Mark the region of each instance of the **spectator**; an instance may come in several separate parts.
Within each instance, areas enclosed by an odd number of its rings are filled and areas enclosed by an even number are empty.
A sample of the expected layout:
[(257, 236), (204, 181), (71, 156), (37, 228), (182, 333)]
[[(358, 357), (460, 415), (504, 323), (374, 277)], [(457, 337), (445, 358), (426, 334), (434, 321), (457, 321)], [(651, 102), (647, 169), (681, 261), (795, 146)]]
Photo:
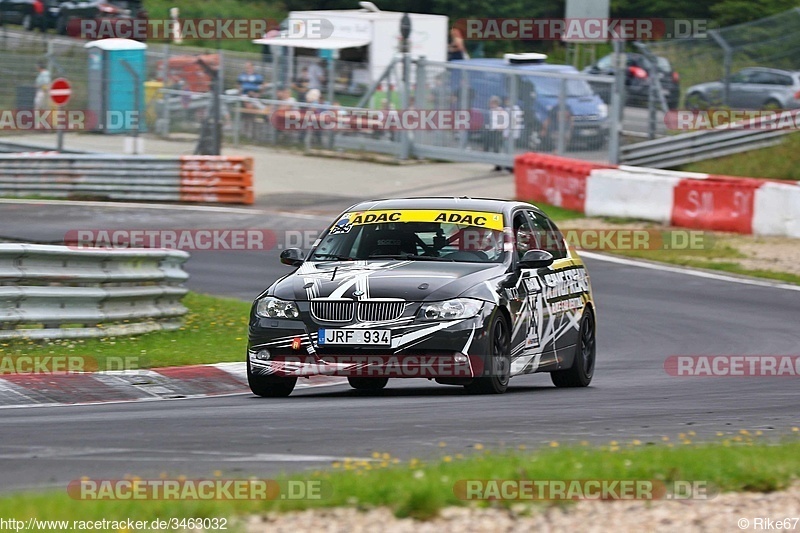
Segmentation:
[[(321, 110), (321, 108), (317, 106), (320, 104), (321, 96), (321, 91), (318, 89), (310, 89), (305, 96), (306, 104), (312, 104), (305, 109), (305, 113), (312, 113), (318, 116)], [(313, 131), (313, 136), (312, 140), (321, 145), (321, 136), (322, 132), (320, 128)], [(301, 142), (305, 142), (306, 136), (308, 132), (304, 130), (301, 135)]]
[[(513, 140), (512, 147), (512, 153), (519, 143), (525, 128), (524, 115), (520, 106), (516, 104), (511, 105), (510, 101), (507, 97), (504, 101), (505, 109), (509, 111), (509, 124), (503, 131), (503, 138), (507, 140), (510, 136)], [(511, 167), (504, 168), (509, 172), (514, 172)]]
[(247, 95), (251, 93), (254, 93), (259, 96), (264, 82), (263, 75), (255, 73), (253, 63), (248, 61), (245, 65), (245, 71), (240, 74), (238, 78), (239, 90), (241, 95)]
[(454, 27), (450, 31), (450, 35), (448, 41), (448, 61), (470, 59), (469, 55), (466, 49), (460, 30)]
[(308, 76), (308, 85), (309, 89), (316, 89), (321, 91), (326, 80), (325, 72), (321, 65), (321, 61), (313, 61), (307, 70)]
[(303, 102), (306, 101), (306, 94), (309, 90), (309, 76), (307, 67), (303, 67), (300, 72), (299, 76), (295, 80), (293, 87), (299, 101)]
[(48, 100), (51, 82), (51, 76), (49, 71), (43, 63), (39, 62), (37, 65), (38, 70), (38, 74), (35, 81), (36, 91), (34, 102), (34, 108), (37, 110), (45, 109), (48, 105), (47, 99)]
[[(488, 119), (485, 124), (485, 130), (483, 134), (483, 151), (490, 152), (500, 153), (502, 145), (503, 135), (503, 129), (508, 127), (507, 120), (507, 111), (501, 107), (501, 98), (497, 96), (492, 96), (489, 101), (489, 108)], [(497, 165), (493, 168), (496, 172), (502, 170), (501, 166)]]

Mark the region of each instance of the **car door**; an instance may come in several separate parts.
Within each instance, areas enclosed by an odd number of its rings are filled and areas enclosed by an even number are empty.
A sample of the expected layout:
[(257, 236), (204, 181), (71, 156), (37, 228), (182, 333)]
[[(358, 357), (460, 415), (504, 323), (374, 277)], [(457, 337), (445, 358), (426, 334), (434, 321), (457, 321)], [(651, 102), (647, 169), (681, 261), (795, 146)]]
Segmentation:
[[(757, 71), (750, 69), (743, 69), (731, 77), (729, 87), (729, 100), (728, 105), (733, 108), (752, 109), (757, 107), (757, 91), (755, 83)], [(723, 93), (720, 98), (724, 97), (724, 86)]]
[[(554, 361), (552, 353), (554, 346), (552, 340), (546, 337), (550, 318), (542, 300), (543, 287), (541, 277), (538, 271), (543, 269), (516, 268), (505, 284), (505, 293), (512, 318), (511, 348), (512, 364), (511, 370), (513, 375), (532, 372)], [(528, 250), (540, 249), (540, 240), (533, 227), (530, 218), (525, 210), (519, 209), (512, 215), (514, 266)]]
[(537, 271), (541, 279), (543, 312), (548, 318), (548, 328), (544, 334), (545, 338), (551, 341), (555, 356), (573, 347), (578, 341), (579, 331), (578, 327), (583, 304), (580, 296), (587, 290), (585, 271), (582, 266), (575, 263), (571, 258), (562, 233), (552, 221), (543, 214), (530, 210), (527, 214), (536, 232), (540, 234), (539, 246), (553, 255), (554, 261), (550, 267)]

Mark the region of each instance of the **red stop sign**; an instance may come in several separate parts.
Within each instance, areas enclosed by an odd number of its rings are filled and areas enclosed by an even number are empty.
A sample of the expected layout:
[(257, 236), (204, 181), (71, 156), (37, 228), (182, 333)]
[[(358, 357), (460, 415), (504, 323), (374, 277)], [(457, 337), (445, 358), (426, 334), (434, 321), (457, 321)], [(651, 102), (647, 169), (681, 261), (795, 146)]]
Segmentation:
[(63, 106), (69, 101), (71, 94), (71, 86), (67, 79), (59, 78), (52, 82), (50, 90), (50, 98), (53, 103), (58, 106)]

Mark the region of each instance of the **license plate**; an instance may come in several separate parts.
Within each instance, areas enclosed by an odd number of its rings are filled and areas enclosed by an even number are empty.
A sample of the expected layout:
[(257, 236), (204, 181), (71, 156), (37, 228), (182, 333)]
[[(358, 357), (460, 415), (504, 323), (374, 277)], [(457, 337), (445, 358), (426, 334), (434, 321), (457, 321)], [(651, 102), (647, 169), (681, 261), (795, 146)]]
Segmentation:
[(583, 130), (579, 130), (578, 134), (581, 136), (594, 136), (597, 134), (597, 130), (591, 129), (581, 129)]
[(343, 329), (342, 329), (319, 329), (318, 334), (318, 345), (322, 346), (331, 345), (383, 346), (387, 346), (391, 345), (391, 334), (390, 330)]

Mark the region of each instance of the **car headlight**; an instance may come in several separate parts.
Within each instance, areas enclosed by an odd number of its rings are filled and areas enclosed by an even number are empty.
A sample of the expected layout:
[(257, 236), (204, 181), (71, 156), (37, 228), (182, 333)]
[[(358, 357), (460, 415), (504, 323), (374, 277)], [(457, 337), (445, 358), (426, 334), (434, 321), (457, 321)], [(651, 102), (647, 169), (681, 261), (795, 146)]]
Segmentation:
[(450, 320), (471, 318), (477, 315), (483, 306), (483, 302), (477, 300), (462, 298), (438, 302), (426, 303), (421, 307), (419, 315), (422, 320)]
[(598, 105), (598, 113), (600, 118), (603, 119), (608, 117), (608, 105), (604, 103), (602, 103)]
[(296, 302), (282, 300), (271, 297), (266, 297), (258, 300), (256, 307), (256, 314), (262, 317), (275, 318), (284, 318), (295, 319), (299, 317), (299, 311)]

